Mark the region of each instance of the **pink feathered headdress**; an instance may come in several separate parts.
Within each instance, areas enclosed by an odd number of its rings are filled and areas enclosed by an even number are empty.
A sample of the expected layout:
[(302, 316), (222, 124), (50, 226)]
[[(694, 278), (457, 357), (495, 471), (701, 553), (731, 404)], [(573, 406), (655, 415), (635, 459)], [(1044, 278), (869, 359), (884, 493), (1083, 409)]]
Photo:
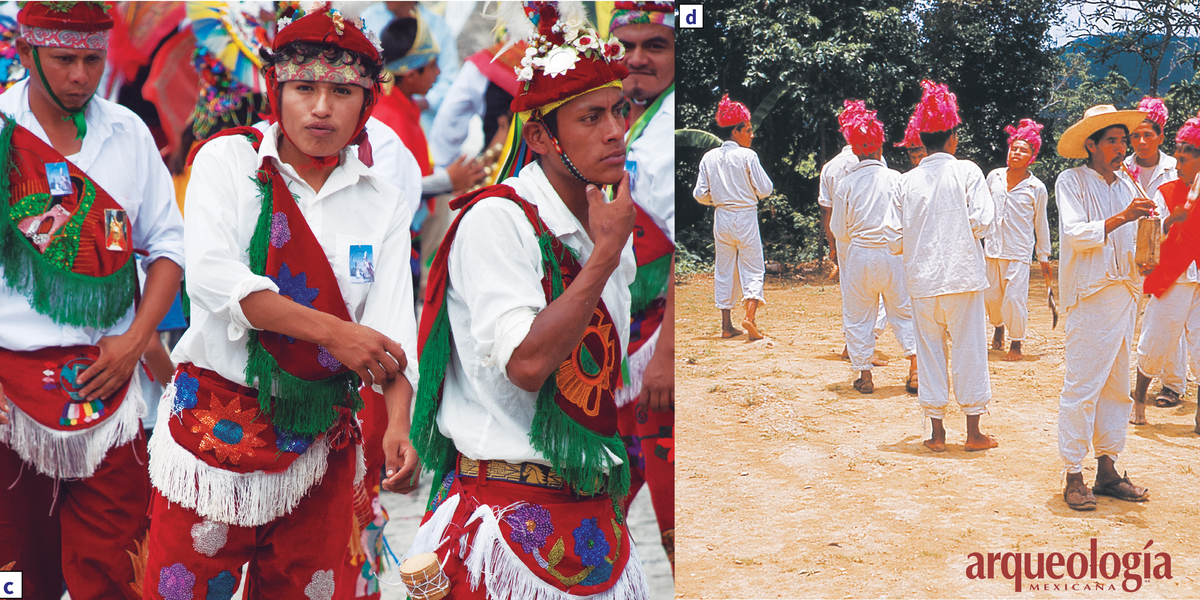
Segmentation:
[(1164, 103), (1161, 99), (1146, 96), (1142, 99), (1139, 104), (1138, 110), (1148, 113), (1146, 119), (1156, 123), (1160, 128), (1164, 128), (1168, 117), (1168, 111)]
[(839, 126), (843, 135), (854, 150), (856, 154), (863, 155), (870, 154), (880, 149), (884, 140), (884, 132), (882, 124), (876, 117), (877, 112), (866, 108), (863, 100), (844, 100), (844, 109), (838, 117)]
[(923, 148), (924, 144), (920, 138), (917, 122), (919, 117), (915, 112), (910, 119), (906, 128), (903, 141), (893, 145), (897, 147), (918, 148)]
[(1037, 123), (1031, 119), (1026, 118), (1021, 120), (1017, 127), (1013, 127), (1012, 125), (1006, 126), (1005, 131), (1009, 136), (1007, 142), (1009, 146), (1018, 141), (1026, 141), (1030, 146), (1033, 153), (1033, 158), (1030, 162), (1030, 165), (1035, 161), (1040, 150), (1042, 141), (1040, 135), (1043, 125)]
[(922, 133), (930, 133), (950, 130), (962, 123), (958, 114), (958, 107), (955, 94), (951, 93), (945, 84), (938, 84), (928, 80), (922, 80), (921, 85), (924, 90), (922, 99), (916, 110), (918, 131)]
[(1176, 139), (1176, 144), (1187, 144), (1200, 149), (1200, 113), (1198, 115), (1187, 120), (1178, 132)]
[(719, 104), (716, 116), (718, 127), (724, 128), (733, 126), (743, 122), (749, 122), (751, 119), (751, 115), (747, 107), (743, 103), (730, 101), (727, 94), (724, 94)]

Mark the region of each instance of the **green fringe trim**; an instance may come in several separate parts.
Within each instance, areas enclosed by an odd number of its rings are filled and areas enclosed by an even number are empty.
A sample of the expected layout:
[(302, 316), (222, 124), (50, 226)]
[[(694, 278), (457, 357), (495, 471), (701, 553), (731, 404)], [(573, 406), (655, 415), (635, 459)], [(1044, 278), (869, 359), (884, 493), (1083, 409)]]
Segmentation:
[[(605, 491), (611, 494), (618, 521), (623, 521), (623, 502), (630, 488), (630, 468), (627, 453), (619, 434), (605, 437), (589, 429), (568, 416), (555, 402), (554, 397), (557, 392), (556, 376), (552, 374), (543, 385), (539, 393), (530, 438), (532, 447), (546, 456), (559, 474), (579, 495), (590, 495)], [(614, 463), (613, 456), (625, 458), (620, 465)]]
[[(356, 412), (365, 407), (359, 391), (361, 380), (355, 372), (349, 372), (317, 381), (309, 381), (294, 376), (280, 368), (276, 360), (259, 342), (259, 331), (251, 331), (247, 341), (248, 359), (245, 373), (248, 384), (257, 385), (260, 410), (265, 414), (270, 414), (275, 425), (299, 434), (312, 436), (328, 430), (338, 419), (337, 406), (347, 407)], [(248, 251), (250, 271), (258, 275), (265, 275), (269, 235), (273, 215), (272, 186), (269, 178), (265, 182), (251, 176), (259, 191), (262, 202), (259, 216)]]
[(11, 219), (9, 196), (10, 153), (15, 122), (5, 118), (5, 126), (0, 135), (0, 267), (4, 268), (5, 285), (26, 297), (35, 312), (47, 316), (59, 325), (108, 329), (126, 314), (133, 303), (137, 282), (136, 267), (132, 258), (116, 272), (104, 277), (94, 277), (65, 270), (41, 254), (21, 233)]
[(635, 280), (629, 286), (632, 298), (631, 314), (635, 314), (646, 310), (654, 300), (663, 295), (667, 289), (671, 266), (672, 254), (667, 254), (649, 263), (637, 268)]
[(436, 423), (445, 373), (450, 360), (450, 329), (444, 300), (425, 343), (420, 353), (418, 366), (420, 384), (417, 390), (411, 429), (411, 440), (425, 469), (437, 473), (452, 467), (452, 461), (456, 451), (451, 440), (442, 435)]

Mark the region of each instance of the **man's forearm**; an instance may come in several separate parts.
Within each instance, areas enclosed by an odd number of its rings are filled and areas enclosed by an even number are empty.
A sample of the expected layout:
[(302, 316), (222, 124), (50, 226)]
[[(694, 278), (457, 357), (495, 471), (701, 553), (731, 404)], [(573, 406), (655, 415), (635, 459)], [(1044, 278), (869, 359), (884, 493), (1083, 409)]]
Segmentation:
[(535, 317), (528, 333), (511, 355), (506, 368), (509, 380), (526, 391), (536, 392), (555, 369), (560, 365), (579, 343), (596, 307), (606, 283), (620, 261), (620, 253), (602, 257), (597, 251), (561, 296), (553, 301)]
[(332, 337), (335, 326), (342, 321), (338, 318), (320, 311), (303, 306), (273, 291), (264, 290), (249, 294), (240, 303), (243, 313), (248, 321), (257, 329), (273, 332), (325, 346)]
[(401, 374), (392, 380), (383, 384), (383, 395), (388, 418), (387, 428), (400, 427), (407, 431), (410, 426), (410, 409), (413, 393), (413, 388), (407, 378)]

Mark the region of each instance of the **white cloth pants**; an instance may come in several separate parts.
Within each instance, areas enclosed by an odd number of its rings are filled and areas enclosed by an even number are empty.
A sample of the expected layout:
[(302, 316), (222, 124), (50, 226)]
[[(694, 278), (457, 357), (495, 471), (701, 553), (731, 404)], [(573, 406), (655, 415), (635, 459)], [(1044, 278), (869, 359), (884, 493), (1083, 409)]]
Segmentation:
[(1142, 328), (1137, 344), (1138, 368), (1145, 375), (1151, 377), (1161, 377), (1163, 385), (1182, 394), (1186, 389), (1187, 357), (1190, 353), (1192, 369), (1200, 374), (1200, 283), (1175, 283), (1159, 298), (1151, 297), (1144, 313)]
[(740, 277), (743, 301), (750, 299), (763, 300), (763, 288), (765, 267), (756, 209), (734, 211), (716, 208), (714, 220), (715, 255), (715, 305), (719, 310), (733, 309), (733, 275), (735, 264)]
[(916, 350), (919, 378), (918, 403), (928, 418), (944, 419), (946, 406), (949, 400), (950, 386), (947, 341), (953, 345), (948, 354), (952, 367), (955, 398), (966, 416), (985, 414), (991, 396), (989, 370), (987, 360), (987, 341), (983, 295), (982, 291), (912, 299), (916, 338)]
[[(888, 317), (884, 303), (880, 301), (877, 304), (878, 312), (875, 324), (874, 331), (876, 338), (884, 333), (888, 323)], [(846, 276), (843, 266), (841, 262), (841, 257), (845, 256), (847, 246), (841, 242), (835, 240), (837, 249), (839, 273), (839, 282), (843, 281)], [(904, 274), (902, 266), (902, 257), (900, 274), (902, 278)]]
[(902, 257), (891, 254), (885, 246), (875, 248), (850, 245), (840, 257), (844, 333), (853, 371), (871, 370), (877, 334), (883, 327), (878, 327), (880, 298), (892, 325), (893, 330), (903, 349), (906, 358), (915, 354), (915, 335), (912, 320), (911, 300), (905, 287), (905, 275)]
[(993, 327), (1004, 326), (1011, 341), (1025, 341), (1028, 318), (1028, 305), (1030, 265), (1024, 261), (987, 258), (986, 265), (988, 288), (984, 293), (984, 299), (988, 320)]
[(1110, 456), (1114, 460), (1124, 448), (1132, 403), (1130, 395), (1130, 356), (1137, 310), (1137, 298), (1126, 285), (1115, 283), (1083, 298), (1068, 313), (1065, 326), (1065, 372), (1063, 389), (1060, 398), (1058, 428), (1060, 453), (1068, 473), (1080, 473), (1091, 444), (1096, 456)]

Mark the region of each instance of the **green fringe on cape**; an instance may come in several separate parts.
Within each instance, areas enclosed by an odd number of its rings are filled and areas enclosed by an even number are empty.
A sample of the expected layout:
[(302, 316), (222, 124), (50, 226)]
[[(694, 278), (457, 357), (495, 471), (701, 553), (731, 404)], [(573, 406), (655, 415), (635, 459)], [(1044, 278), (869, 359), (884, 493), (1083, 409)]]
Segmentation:
[(647, 264), (637, 268), (635, 280), (629, 286), (632, 299), (631, 313), (635, 314), (644, 311), (656, 299), (663, 295), (667, 291), (670, 273), (672, 254), (667, 254)]
[[(356, 412), (365, 407), (359, 391), (361, 380), (355, 372), (349, 372), (317, 381), (309, 381), (293, 376), (282, 369), (276, 360), (259, 342), (257, 331), (251, 331), (247, 341), (248, 359), (245, 374), (248, 385), (257, 385), (260, 410), (265, 414), (270, 414), (275, 425), (299, 434), (311, 436), (327, 431), (338, 419), (337, 406), (347, 407)], [(269, 177), (266, 182), (251, 176), (259, 191), (262, 205), (248, 251), (251, 272), (261, 276), (265, 274), (269, 235), (273, 213), (272, 186)]]
[(3, 130), (0, 134), (0, 267), (3, 267), (5, 284), (11, 289), (25, 296), (36, 313), (50, 317), (55, 323), (66, 326), (108, 329), (126, 314), (133, 303), (137, 284), (136, 267), (132, 258), (116, 272), (104, 277), (96, 277), (75, 273), (52, 262), (40, 253), (19, 230), (10, 215), (10, 161), (12, 137), (16, 127), (15, 122), (5, 117)]

